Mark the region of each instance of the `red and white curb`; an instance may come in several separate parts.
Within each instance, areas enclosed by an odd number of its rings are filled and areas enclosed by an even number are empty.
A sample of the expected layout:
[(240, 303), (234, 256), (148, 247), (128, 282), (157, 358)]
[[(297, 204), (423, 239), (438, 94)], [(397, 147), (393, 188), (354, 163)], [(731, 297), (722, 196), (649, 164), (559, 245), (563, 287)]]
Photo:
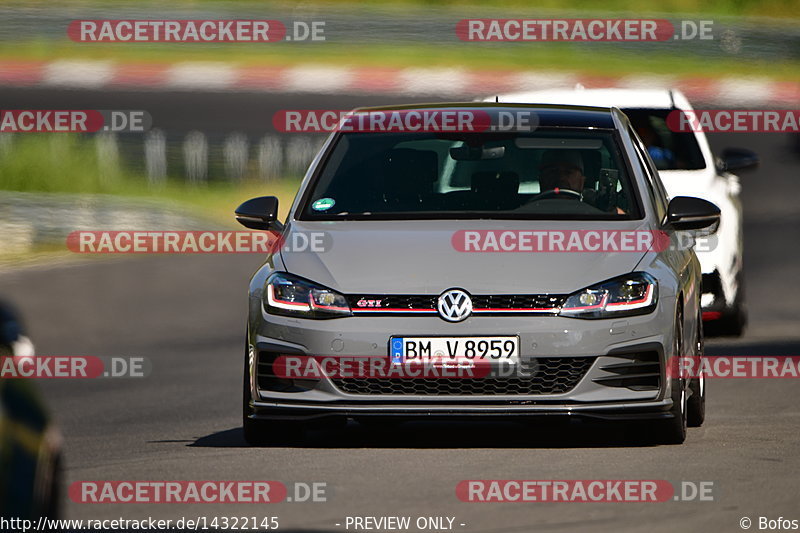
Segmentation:
[(800, 102), (800, 81), (777, 81), (767, 78), (712, 78), (653, 75), (618, 77), (607, 77), (552, 71), (473, 70), (453, 68), (370, 68), (303, 65), (286, 67), (274, 66), (241, 66), (218, 62), (191, 62), (171, 64), (121, 63), (108, 61), (66, 60), (43, 62), (0, 60), (0, 86), (69, 88), (74, 89), (131, 89), (209, 91), (241, 91), (334, 94), (379, 94), (413, 96), (476, 97), (522, 91), (570, 87), (579, 83), (586, 87), (652, 88), (679, 87), (692, 100), (720, 105), (795, 106)]

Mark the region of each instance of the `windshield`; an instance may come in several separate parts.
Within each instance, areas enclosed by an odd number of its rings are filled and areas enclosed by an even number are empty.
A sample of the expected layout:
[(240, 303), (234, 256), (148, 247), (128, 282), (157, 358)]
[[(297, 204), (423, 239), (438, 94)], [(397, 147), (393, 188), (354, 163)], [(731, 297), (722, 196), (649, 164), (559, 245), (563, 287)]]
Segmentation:
[(584, 129), (502, 133), (343, 133), (303, 198), (299, 218), (307, 220), (338, 220), (350, 218), (406, 219), (445, 218), (625, 219), (641, 218), (633, 185), (613, 134), (609, 131)]
[(628, 118), (645, 145), (658, 170), (691, 170), (704, 169), (706, 165), (694, 132), (672, 132), (666, 122), (667, 116), (674, 110), (666, 109), (623, 109)]

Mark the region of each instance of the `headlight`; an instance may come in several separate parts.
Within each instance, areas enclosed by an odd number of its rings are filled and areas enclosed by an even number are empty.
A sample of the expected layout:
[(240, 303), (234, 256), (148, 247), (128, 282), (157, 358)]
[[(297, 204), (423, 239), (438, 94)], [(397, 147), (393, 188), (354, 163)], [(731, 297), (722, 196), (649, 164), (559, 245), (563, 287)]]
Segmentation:
[(265, 310), (269, 313), (279, 315), (309, 318), (332, 318), (351, 315), (351, 310), (344, 296), (337, 292), (309, 281), (284, 273), (273, 273), (266, 282), (264, 304)]
[(596, 319), (645, 314), (650, 312), (656, 307), (658, 296), (658, 285), (654, 277), (644, 272), (636, 272), (612, 279), (576, 292), (568, 296), (560, 311), (560, 315), (570, 317)]

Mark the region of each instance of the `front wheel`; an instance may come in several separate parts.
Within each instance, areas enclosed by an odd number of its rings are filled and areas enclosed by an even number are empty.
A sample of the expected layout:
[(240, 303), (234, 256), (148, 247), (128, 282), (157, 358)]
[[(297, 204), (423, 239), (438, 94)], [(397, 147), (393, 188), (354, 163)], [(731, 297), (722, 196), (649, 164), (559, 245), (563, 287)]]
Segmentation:
[(698, 325), (695, 355), (699, 364), (699, 375), (693, 378), (690, 383), (690, 388), (691, 394), (688, 400), (687, 419), (687, 423), (689, 427), (698, 427), (702, 426), (705, 416), (706, 393), (705, 390), (705, 377), (702, 366), (704, 354), (704, 339), (702, 318), (698, 318)]
[(300, 426), (297, 422), (273, 420), (262, 420), (250, 418), (254, 412), (251, 405), (250, 370), (250, 352), (249, 343), (246, 337), (243, 378), (243, 391), (242, 424), (245, 441), (252, 446), (292, 445), (299, 439), (302, 433)]
[[(685, 440), (687, 432), (687, 393), (683, 377), (678, 377), (667, 378), (672, 380), (671, 384), (673, 405), (669, 411), (671, 418), (653, 422), (652, 432), (648, 435), (661, 444), (682, 444)], [(674, 347), (673, 357), (679, 357), (683, 355), (682, 351), (683, 347), (682, 337), (683, 333), (682, 313), (679, 311), (676, 317)]]
[(661, 421), (656, 430), (655, 434), (659, 442), (663, 444), (682, 444), (686, 439), (688, 422), (687, 419), (687, 394), (683, 384), (683, 380), (679, 378), (674, 380), (673, 385), (673, 396), (672, 394), (673, 405), (670, 411), (672, 418), (667, 420)]

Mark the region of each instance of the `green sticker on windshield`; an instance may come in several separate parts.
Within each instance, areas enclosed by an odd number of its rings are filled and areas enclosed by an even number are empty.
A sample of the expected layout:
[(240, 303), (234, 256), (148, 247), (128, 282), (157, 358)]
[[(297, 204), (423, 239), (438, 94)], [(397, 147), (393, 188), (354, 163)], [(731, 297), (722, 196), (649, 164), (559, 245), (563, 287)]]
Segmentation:
[(331, 198), (324, 198), (317, 200), (312, 203), (312, 209), (319, 211), (325, 211), (331, 208), (335, 205), (335, 200)]

